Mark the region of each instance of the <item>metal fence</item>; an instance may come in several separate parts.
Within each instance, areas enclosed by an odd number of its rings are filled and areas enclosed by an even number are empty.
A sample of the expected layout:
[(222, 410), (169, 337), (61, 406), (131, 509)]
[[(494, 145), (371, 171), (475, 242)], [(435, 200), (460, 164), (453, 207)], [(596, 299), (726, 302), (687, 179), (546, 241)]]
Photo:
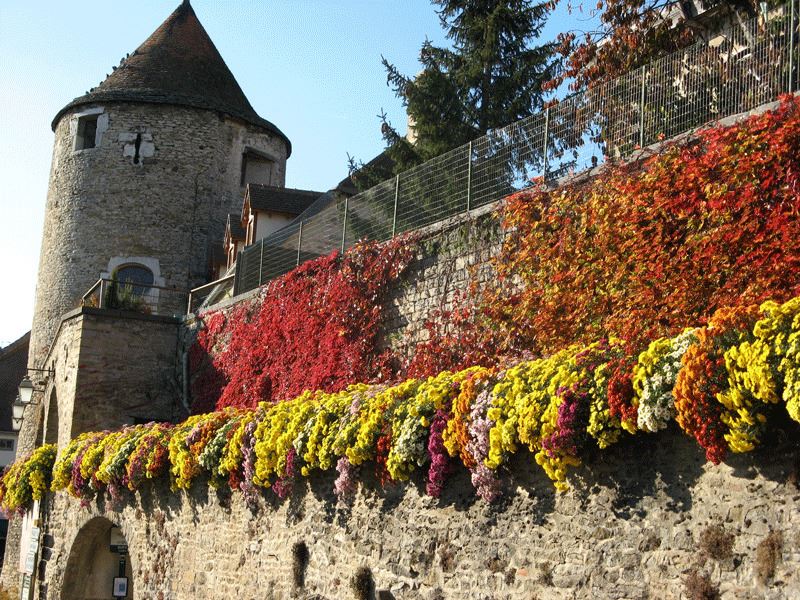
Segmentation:
[(186, 313), (191, 314), (203, 305), (209, 305), (216, 304), (225, 300), (229, 299), (232, 295), (234, 280), (235, 276), (231, 274), (201, 286), (191, 289), (188, 294)]
[(186, 310), (188, 293), (181, 290), (153, 285), (122, 281), (114, 279), (99, 279), (82, 297), (81, 302), (82, 306), (164, 316), (182, 316)]
[(234, 295), (248, 291), (296, 267), (305, 260), (347, 248), (362, 239), (382, 241), (493, 202), (533, 184), (540, 178), (551, 180), (577, 173), (610, 160), (624, 160), (638, 149), (692, 130), (698, 126), (752, 109), (796, 89), (797, 37), (796, 0), (742, 23), (732, 19), (728, 29), (710, 42), (703, 41), (592, 89), (557, 102), (544, 111), (497, 130), (349, 198), (325, 196), (293, 224), (242, 251), (237, 262)]

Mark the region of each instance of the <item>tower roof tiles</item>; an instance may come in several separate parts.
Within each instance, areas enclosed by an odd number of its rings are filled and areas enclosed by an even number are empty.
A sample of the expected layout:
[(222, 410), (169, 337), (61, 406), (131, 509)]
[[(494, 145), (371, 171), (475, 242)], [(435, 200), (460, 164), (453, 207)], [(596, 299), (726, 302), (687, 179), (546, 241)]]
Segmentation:
[(90, 103), (116, 101), (179, 105), (218, 111), (266, 129), (280, 137), (287, 145), (287, 155), (291, 153), (291, 142), (275, 125), (259, 116), (249, 102), (188, 1), (184, 0), (156, 31), (129, 56), (97, 87), (66, 105), (55, 117), (52, 124), (54, 130), (62, 115), (72, 108)]

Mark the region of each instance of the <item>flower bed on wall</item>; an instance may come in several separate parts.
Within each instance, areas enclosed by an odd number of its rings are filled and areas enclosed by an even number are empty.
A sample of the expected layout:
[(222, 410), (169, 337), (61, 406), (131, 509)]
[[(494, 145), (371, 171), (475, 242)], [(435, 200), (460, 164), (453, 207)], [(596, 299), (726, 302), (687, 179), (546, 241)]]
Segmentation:
[(768, 299), (784, 301), (800, 294), (800, 97), (784, 97), (777, 109), (732, 125), (701, 130), (689, 140), (665, 145), (658, 153), (631, 164), (612, 165), (599, 175), (552, 188), (536, 187), (511, 197), (501, 215), (507, 235), (501, 254), (494, 261), (498, 284), (470, 295), (462, 308), (430, 320), (431, 339), (418, 347), (409, 372), (415, 377), (473, 364), (494, 365), (498, 356), (530, 351), (549, 354), (576, 342), (586, 343), (604, 336), (619, 336), (632, 351), (655, 337), (675, 335), (691, 323), (700, 323), (719, 308), (758, 304)]
[(418, 469), (426, 472), (428, 494), (439, 496), (454, 465), (468, 469), (477, 494), (489, 502), (497, 498), (502, 468), (516, 452), (527, 451), (560, 491), (567, 488), (568, 468), (579, 465), (588, 448), (605, 449), (625, 435), (655, 433), (674, 421), (701, 445), (710, 461), (720, 462), (728, 451), (745, 452), (752, 450), (781, 413), (800, 423), (800, 296), (785, 303), (720, 309), (701, 326), (653, 341), (639, 355), (629, 356), (622, 340), (604, 338), (587, 345), (571, 345), (545, 358), (525, 360), (493, 368), (475, 367), (393, 385), (355, 384), (337, 392), (307, 391), (286, 402), (260, 403), (256, 409), (229, 408), (191, 417), (178, 425), (156, 424), (137, 425), (114, 431), (86, 433), (71, 441), (56, 459), (54, 446), (39, 447), (31, 457), (15, 463), (0, 482), (0, 500), (7, 511), (20, 510), (49, 489), (66, 492), (87, 502), (104, 493), (114, 497), (138, 489), (152, 479), (169, 477), (174, 490), (188, 489), (202, 473), (213, 486), (229, 485), (254, 503), (264, 487), (285, 498), (298, 478), (337, 468), (335, 491), (340, 497), (354, 493), (360, 471), (373, 468), (383, 483), (406, 480)]

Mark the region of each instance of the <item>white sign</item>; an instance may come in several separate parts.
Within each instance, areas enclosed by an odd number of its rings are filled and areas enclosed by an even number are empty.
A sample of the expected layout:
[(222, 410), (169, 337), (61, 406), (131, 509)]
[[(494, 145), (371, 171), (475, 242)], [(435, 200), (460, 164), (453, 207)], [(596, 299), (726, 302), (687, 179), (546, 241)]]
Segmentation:
[(30, 539), (28, 547), (28, 551), (26, 558), (24, 573), (31, 575), (33, 574), (36, 561), (36, 558), (39, 546), (39, 535), (40, 531), (38, 527), (32, 527), (30, 530)]
[(39, 501), (34, 501), (32, 508), (23, 515), (22, 529), (20, 538), (19, 571), (25, 573), (32, 574), (33, 571), (28, 569), (30, 549), (31, 544), (34, 539), (36, 546), (34, 553), (38, 550), (38, 543), (39, 533), (38, 529), (39, 509)]
[(128, 584), (128, 577), (115, 577), (113, 584), (113, 598), (124, 598), (127, 596)]
[(28, 574), (24, 574), (22, 583), (21, 592), (20, 596), (21, 600), (30, 600), (32, 577)]
[(127, 542), (120, 528), (116, 527), (112, 527), (110, 533), (110, 550), (112, 553), (127, 554)]

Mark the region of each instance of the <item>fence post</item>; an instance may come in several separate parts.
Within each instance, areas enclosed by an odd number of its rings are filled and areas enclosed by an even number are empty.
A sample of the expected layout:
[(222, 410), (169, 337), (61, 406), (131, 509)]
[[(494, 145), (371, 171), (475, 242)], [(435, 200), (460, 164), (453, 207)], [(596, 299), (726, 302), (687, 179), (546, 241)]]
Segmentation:
[(235, 262), (233, 293), (233, 296), (238, 296), (241, 286), (241, 274), (240, 270), (242, 259), (242, 255), (240, 251)]
[(100, 288), (99, 293), (100, 295), (98, 308), (104, 308), (105, 298), (105, 280), (101, 278), (100, 283)]
[(548, 148), (549, 126), (549, 117), (550, 107), (548, 106), (545, 110), (544, 134), (543, 153), (543, 180), (547, 180), (548, 162)]
[(392, 231), (391, 238), (395, 237), (396, 232), (397, 212), (398, 208), (399, 192), (399, 173), (395, 179), (395, 187), (394, 206), (393, 210)]
[(260, 246), (259, 272), (258, 281), (258, 285), (261, 286), (262, 284), (263, 270), (264, 248), (264, 238), (262, 238)]
[(641, 86), (639, 110), (640, 110), (639, 129), (639, 147), (640, 149), (644, 147), (644, 116), (645, 112), (644, 107), (645, 99), (646, 83), (647, 67), (643, 66), (641, 69)]
[(471, 200), (472, 166), (472, 157), (473, 143), (471, 140), (468, 145), (468, 164), (467, 179), (466, 202), (466, 210), (468, 214), (471, 209)]
[(788, 90), (789, 94), (794, 91), (794, 70), (795, 38), (795, 29), (796, 25), (795, 20), (795, 0), (790, 0), (790, 20), (789, 43), (789, 53)]
[(301, 219), (299, 229), (298, 240), (297, 255), (296, 266), (300, 266), (301, 256), (302, 235), (303, 233), (303, 222)]
[(343, 221), (342, 235), (341, 250), (342, 255), (345, 251), (346, 235), (347, 220), (348, 212), (348, 207), (349, 197), (345, 196), (344, 212)]

